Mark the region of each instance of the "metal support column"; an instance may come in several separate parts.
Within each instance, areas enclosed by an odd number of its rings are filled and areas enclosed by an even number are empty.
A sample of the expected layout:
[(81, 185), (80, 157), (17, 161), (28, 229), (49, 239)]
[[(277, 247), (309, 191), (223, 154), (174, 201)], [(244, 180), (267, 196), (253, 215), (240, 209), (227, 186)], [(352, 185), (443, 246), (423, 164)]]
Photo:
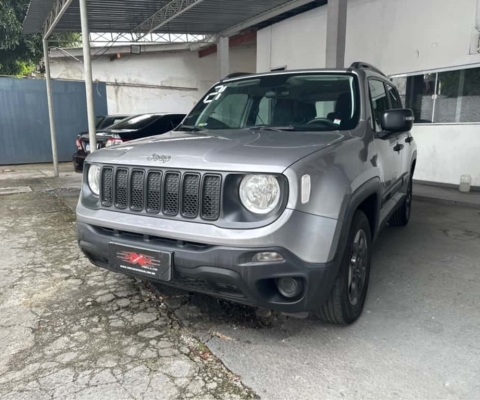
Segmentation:
[(225, 78), (230, 73), (229, 46), (229, 37), (220, 37), (217, 43), (217, 70), (218, 78), (221, 79)]
[(52, 86), (50, 71), (49, 55), (48, 50), (48, 41), (44, 37), (43, 41), (43, 45), (45, 68), (47, 95), (48, 111), (49, 115), (50, 129), (52, 150), (52, 154), (54, 171), (54, 176), (57, 177), (59, 176), (58, 165), (58, 160), (56, 139), (56, 135), (54, 117)]
[(328, 0), (327, 25), (326, 52), (326, 68), (343, 68), (345, 61), (346, 26), (347, 20), (347, 0)]
[(88, 21), (87, 5), (86, 0), (79, 0), (80, 5), (81, 27), (82, 32), (83, 52), (84, 78), (85, 82), (87, 110), (90, 151), (94, 152), (97, 147), (95, 121), (95, 117), (93, 96), (92, 75), (92, 70), (90, 52), (89, 30)]

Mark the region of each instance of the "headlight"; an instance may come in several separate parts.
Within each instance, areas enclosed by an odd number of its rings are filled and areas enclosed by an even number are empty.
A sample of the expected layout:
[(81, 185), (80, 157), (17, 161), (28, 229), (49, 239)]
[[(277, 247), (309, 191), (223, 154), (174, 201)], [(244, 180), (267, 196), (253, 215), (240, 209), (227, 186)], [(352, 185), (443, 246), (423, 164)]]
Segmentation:
[(94, 194), (98, 196), (99, 195), (100, 181), (100, 173), (101, 169), (99, 166), (95, 165), (90, 165), (88, 171), (88, 184), (90, 188), (90, 189)]
[(243, 205), (251, 212), (257, 214), (267, 214), (276, 208), (280, 200), (280, 187), (277, 179), (271, 175), (248, 175), (243, 178), (240, 187), (240, 198)]

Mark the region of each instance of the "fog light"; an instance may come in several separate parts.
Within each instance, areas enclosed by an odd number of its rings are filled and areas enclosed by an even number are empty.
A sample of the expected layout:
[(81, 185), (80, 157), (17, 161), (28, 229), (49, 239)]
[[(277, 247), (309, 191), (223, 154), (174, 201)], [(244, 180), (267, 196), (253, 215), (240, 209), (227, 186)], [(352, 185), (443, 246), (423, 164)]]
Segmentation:
[(260, 252), (256, 254), (255, 254), (252, 259), (253, 262), (276, 262), (283, 261), (284, 259), (282, 255), (276, 252)]
[(281, 295), (287, 298), (293, 298), (299, 296), (303, 291), (303, 283), (300, 279), (294, 278), (281, 278), (276, 280), (277, 287)]

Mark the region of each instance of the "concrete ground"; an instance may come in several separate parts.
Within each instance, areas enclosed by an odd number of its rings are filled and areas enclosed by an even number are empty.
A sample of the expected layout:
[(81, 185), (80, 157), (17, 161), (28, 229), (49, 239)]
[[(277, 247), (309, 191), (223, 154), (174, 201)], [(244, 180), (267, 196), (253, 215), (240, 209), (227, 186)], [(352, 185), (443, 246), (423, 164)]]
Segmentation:
[[(327, 326), (310, 319), (294, 319), (275, 314), (260, 322), (249, 308), (225, 306), (198, 295), (187, 296), (177, 312), (193, 331), (203, 332), (203, 339), (213, 353), (220, 358), (231, 371), (241, 376), (244, 383), (265, 399), (478, 399), (480, 395), (480, 210), (416, 201), (411, 222), (407, 228), (387, 228), (377, 241), (373, 261), (369, 292), (364, 313), (354, 325), (346, 328)], [(192, 307), (195, 312), (193, 318), (188, 315)]]
[(258, 396), (265, 399), (475, 399), (480, 391), (480, 224), (480, 209), (452, 204), (446, 205), (424, 199), (415, 202), (411, 223), (407, 228), (386, 228), (377, 242), (373, 262), (369, 293), (364, 313), (357, 323), (347, 328), (331, 327), (309, 318), (300, 319), (221, 301), (208, 296), (170, 290), (161, 286), (149, 287), (133, 279), (105, 272), (89, 265), (77, 249), (74, 234), (74, 216), (63, 199), (74, 206), (78, 190), (61, 188), (79, 178), (73, 175), (65, 184), (49, 178), (2, 180), (0, 172), (0, 187), (30, 187), (34, 192), (0, 195), (0, 239), (3, 251), (0, 267), (0, 399), (93, 398), (246, 398)]
[(89, 264), (78, 249), (74, 231), (75, 215), (64, 201), (62, 196), (70, 197), (70, 191), (58, 186), (60, 181), (49, 178), (0, 180), (0, 189), (17, 189), (17, 193), (0, 195), (0, 241), (1, 245), (0, 272), (0, 396), (1, 400), (22, 399), (42, 400), (47, 399), (244, 399), (257, 397), (251, 390), (243, 386), (239, 378), (226, 369), (216, 357), (180, 323), (173, 313), (140, 281), (101, 270)]

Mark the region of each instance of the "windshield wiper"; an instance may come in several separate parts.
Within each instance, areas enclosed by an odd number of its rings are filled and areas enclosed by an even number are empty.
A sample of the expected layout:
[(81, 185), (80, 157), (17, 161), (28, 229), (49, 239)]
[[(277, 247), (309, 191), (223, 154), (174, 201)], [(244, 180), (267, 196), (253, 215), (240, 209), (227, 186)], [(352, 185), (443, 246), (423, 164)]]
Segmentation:
[(205, 130), (205, 129), (200, 127), (188, 125), (181, 125), (176, 129), (179, 130), (185, 130), (191, 132), (200, 132)]
[(282, 131), (292, 131), (296, 129), (292, 126), (270, 126), (262, 125), (258, 125), (256, 126), (252, 126), (248, 128), (251, 130), (264, 130), (281, 132)]

